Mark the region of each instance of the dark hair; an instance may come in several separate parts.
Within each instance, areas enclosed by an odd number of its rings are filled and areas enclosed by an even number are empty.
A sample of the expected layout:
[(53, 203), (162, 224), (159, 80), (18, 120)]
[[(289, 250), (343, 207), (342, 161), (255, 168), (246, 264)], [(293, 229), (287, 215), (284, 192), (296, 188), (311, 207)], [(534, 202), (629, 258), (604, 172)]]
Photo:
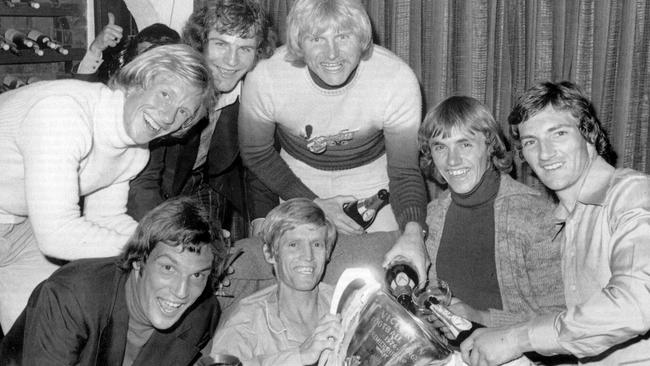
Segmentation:
[(500, 171), (507, 173), (512, 170), (512, 155), (509, 151), (502, 129), (495, 120), (488, 108), (476, 99), (468, 96), (453, 96), (446, 99), (430, 110), (425, 117), (418, 131), (418, 139), (420, 150), (419, 164), (424, 175), (428, 178), (444, 184), (444, 180), (434, 163), (430, 149), (430, 144), (433, 139), (440, 136), (444, 138), (449, 137), (454, 130), (465, 131), (482, 134), (485, 138), (490, 159), (493, 166)]
[(557, 83), (546, 81), (537, 83), (519, 97), (508, 118), (512, 138), (515, 142), (517, 150), (521, 151), (520, 139), (518, 125), (528, 120), (549, 106), (558, 111), (567, 111), (578, 120), (578, 128), (583, 138), (589, 143), (594, 145), (598, 154), (611, 164), (615, 164), (616, 156), (605, 132), (597, 116), (595, 107), (578, 85), (568, 81), (563, 81)]
[[(98, 73), (100, 80), (107, 80), (119, 71), (123, 67), (140, 54), (152, 48), (163, 45), (180, 43), (181, 39), (180, 35), (176, 31), (165, 25), (160, 23), (156, 23), (144, 28), (133, 37), (127, 40), (123, 45), (120, 51), (108, 58), (99, 68)], [(151, 44), (144, 48), (139, 48), (145, 42)]]
[(216, 291), (216, 283), (220, 277), (226, 252), (219, 230), (209, 221), (207, 211), (195, 198), (180, 196), (164, 202), (149, 212), (143, 217), (135, 231), (128, 241), (118, 261), (119, 267), (126, 272), (132, 270), (134, 262), (145, 262), (156, 245), (165, 244), (173, 247), (181, 245), (184, 251), (199, 252), (201, 247), (208, 246), (214, 255), (211, 277), (212, 286)]
[(202, 7), (191, 14), (183, 29), (183, 41), (202, 53), (208, 40), (208, 35), (211, 30), (215, 30), (221, 33), (242, 38), (257, 38), (259, 42), (257, 49), (257, 59), (269, 58), (273, 53), (276, 45), (277, 35), (272, 29), (270, 19), (257, 1), (251, 0), (219, 0), (209, 2), (209, 5)]

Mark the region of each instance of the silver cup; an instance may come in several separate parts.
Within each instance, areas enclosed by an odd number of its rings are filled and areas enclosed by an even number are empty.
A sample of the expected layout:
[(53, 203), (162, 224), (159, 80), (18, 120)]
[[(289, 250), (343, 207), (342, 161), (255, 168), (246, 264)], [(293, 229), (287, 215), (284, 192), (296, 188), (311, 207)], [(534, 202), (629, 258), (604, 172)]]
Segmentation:
[[(452, 353), (446, 342), (436, 331), (431, 329), (422, 321), (410, 313), (379, 285), (359, 286), (358, 278), (350, 277), (338, 283), (334, 295), (336, 299), (332, 305), (342, 314), (345, 335), (335, 350), (335, 363), (339, 366), (407, 366), (442, 365), (449, 363)], [(360, 276), (359, 272), (354, 272), (352, 276)], [(361, 283), (369, 282), (366, 277)], [(357, 288), (351, 291), (350, 287)]]

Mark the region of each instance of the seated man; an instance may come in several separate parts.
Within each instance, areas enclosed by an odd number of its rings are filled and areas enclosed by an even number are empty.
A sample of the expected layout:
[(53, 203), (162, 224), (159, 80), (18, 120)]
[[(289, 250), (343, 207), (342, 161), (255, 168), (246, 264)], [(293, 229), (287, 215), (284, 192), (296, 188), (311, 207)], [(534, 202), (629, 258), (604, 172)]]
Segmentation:
[(519, 143), (522, 155), (543, 183), (557, 194), (560, 203), (554, 213), (562, 252), (562, 271), (567, 310), (545, 315), (508, 327), (476, 330), (461, 346), (465, 361), (474, 365), (496, 365), (532, 350), (545, 354), (571, 354), (577, 356), (582, 364), (599, 365), (650, 365), (650, 176), (630, 169), (617, 169), (608, 163), (611, 147), (591, 102), (577, 86), (570, 82), (536, 84), (519, 98), (508, 119), (513, 137)]
[(336, 340), (342, 338), (342, 327), (337, 316), (329, 314), (330, 301), (333, 294), (332, 287), (320, 282), (336, 236), (336, 231), (333, 224), (313, 201), (301, 197), (286, 201), (269, 212), (262, 227), (263, 251), (267, 262), (272, 265), (277, 279), (275, 284), (244, 298), (222, 324), (214, 337), (211, 355), (230, 354), (239, 358), (244, 365), (310, 365), (318, 362), (323, 350), (332, 349)]
[(419, 130), (422, 169), (427, 175), (450, 188), (428, 204), (427, 223), (430, 232), (425, 244), (432, 263), (429, 279), (440, 278), (448, 283), (455, 297), (449, 310), (474, 322), (490, 327), (514, 323), (534, 316), (564, 309), (559, 243), (552, 241), (555, 232), (552, 215), (555, 204), (543, 194), (514, 180), (507, 173), (512, 169), (512, 157), (506, 146), (502, 131), (488, 109), (476, 99), (465, 96), (454, 96), (446, 99), (428, 112)]
[(219, 314), (217, 301), (212, 294), (210, 283), (215, 278), (224, 253), (222, 244), (202, 207), (190, 198), (178, 198), (162, 204), (145, 216), (119, 257), (78, 260), (65, 265), (35, 289), (25, 309), (3, 341), (0, 351), (0, 364), (19, 365), (87, 365), (110, 366), (137, 365), (190, 365), (200, 357), (199, 351), (209, 340), (216, 327)]

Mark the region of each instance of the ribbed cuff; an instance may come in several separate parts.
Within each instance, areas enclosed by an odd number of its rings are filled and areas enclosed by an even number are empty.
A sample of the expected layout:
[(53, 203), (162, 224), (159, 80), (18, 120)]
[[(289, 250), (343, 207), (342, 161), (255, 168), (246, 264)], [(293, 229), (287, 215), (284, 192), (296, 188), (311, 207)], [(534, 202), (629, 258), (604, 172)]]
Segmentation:
[(411, 222), (418, 222), (423, 229), (427, 229), (428, 227), (426, 223), (426, 210), (416, 206), (411, 206), (403, 209), (403, 210), (396, 214), (396, 219), (398, 223), (400, 230), (404, 230), (406, 223)]

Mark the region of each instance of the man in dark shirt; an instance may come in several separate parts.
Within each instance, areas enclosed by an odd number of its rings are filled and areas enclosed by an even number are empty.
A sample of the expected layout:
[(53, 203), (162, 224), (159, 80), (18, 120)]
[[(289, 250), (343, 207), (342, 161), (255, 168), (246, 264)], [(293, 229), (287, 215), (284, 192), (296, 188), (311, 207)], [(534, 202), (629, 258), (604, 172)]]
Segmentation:
[(225, 252), (205, 209), (193, 198), (184, 197), (167, 201), (148, 213), (141, 221), (121, 256), (74, 261), (62, 267), (34, 290), (25, 309), (5, 338), (0, 348), (0, 365), (61, 365), (68, 364), (112, 366), (149, 365), (192, 365), (200, 356), (200, 350), (206, 345), (217, 326), (219, 307), (208, 283), (218, 275)]
[(137, 220), (158, 204), (171, 197), (182, 195), (197, 195), (208, 209), (212, 220), (219, 219), (225, 228), (232, 231), (233, 241), (246, 236), (247, 214), (245, 174), (239, 155), (237, 125), (239, 102), (242, 80), (260, 59), (269, 58), (275, 47), (275, 36), (267, 16), (259, 4), (251, 0), (238, 1), (220, 0), (197, 10), (190, 16), (183, 31), (183, 40), (204, 55), (211, 69), (216, 92), (206, 117), (182, 140), (162, 140), (150, 144), (151, 156), (148, 166), (131, 182), (127, 212)]

